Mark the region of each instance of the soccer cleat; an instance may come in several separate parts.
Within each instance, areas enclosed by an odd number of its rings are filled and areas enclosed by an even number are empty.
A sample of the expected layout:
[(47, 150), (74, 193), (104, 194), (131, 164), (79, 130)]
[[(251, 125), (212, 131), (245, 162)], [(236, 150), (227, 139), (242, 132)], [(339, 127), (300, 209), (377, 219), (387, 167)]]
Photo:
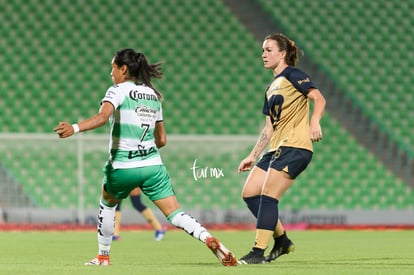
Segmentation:
[(117, 241), (120, 240), (120, 236), (118, 235), (119, 236), (113, 235), (112, 238), (113, 241)]
[(281, 244), (276, 242), (275, 243), (269, 255), (267, 256), (266, 257), (266, 262), (270, 262), (285, 254), (289, 254), (290, 252), (294, 252), (295, 248), (295, 246), (293, 242), (290, 239), (286, 238)]
[(236, 258), (232, 252), (230, 251), (214, 237), (208, 237), (206, 240), (206, 244), (209, 249), (213, 252), (223, 266), (236, 266), (237, 262)]
[(237, 261), (240, 264), (265, 264), (266, 262), (266, 260), (263, 254), (263, 252), (260, 254), (259, 254), (253, 250), (251, 250), (248, 254), (244, 256)]
[(162, 229), (160, 230), (156, 230), (155, 233), (155, 241), (160, 241), (164, 238), (166, 231), (167, 230)]
[(85, 263), (85, 266), (109, 266), (110, 264), (109, 256), (105, 256), (99, 255), (90, 261)]

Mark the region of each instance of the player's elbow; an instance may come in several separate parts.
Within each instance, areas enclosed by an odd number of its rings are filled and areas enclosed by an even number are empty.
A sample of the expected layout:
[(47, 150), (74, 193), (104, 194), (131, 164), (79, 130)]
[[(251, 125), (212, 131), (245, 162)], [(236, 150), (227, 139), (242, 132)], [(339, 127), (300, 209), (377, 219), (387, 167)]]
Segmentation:
[(164, 127), (164, 125), (162, 121), (157, 121), (154, 132), (155, 142), (155, 143), (158, 149), (166, 145), (167, 141), (166, 134)]
[(159, 148), (164, 147), (167, 143), (167, 141), (166, 136), (159, 136), (161, 137), (157, 137), (155, 140), (155, 143), (158, 149)]

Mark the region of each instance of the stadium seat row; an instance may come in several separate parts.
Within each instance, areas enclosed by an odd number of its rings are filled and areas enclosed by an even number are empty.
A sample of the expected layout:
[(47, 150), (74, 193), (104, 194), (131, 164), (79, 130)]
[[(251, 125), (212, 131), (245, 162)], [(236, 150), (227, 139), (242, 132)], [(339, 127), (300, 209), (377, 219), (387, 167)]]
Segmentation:
[[(4, 24), (3, 44), (7, 46), (0, 58), (3, 65), (0, 69), (0, 75), (7, 75), (11, 81), (0, 82), (4, 97), (0, 98), (0, 132), (37, 133), (50, 133), (58, 120), (76, 121), (94, 114), (99, 107), (99, 102), (110, 83), (110, 60), (115, 50), (124, 47), (133, 47), (146, 52), (151, 62), (162, 62), (165, 75), (163, 80), (158, 80), (154, 83), (164, 94), (164, 119), (169, 134), (258, 135), (264, 119), (261, 110), (264, 89), (273, 76), (263, 69), (261, 62), (261, 41), (257, 41), (221, 1), (183, 1), (182, 5), (176, 5), (175, 1), (124, 1), (122, 5), (113, 0), (102, 2), (98, 0), (67, 2), (23, 0), (6, 2), (0, 11)], [(411, 104), (413, 97), (409, 91), (406, 73), (414, 66), (411, 53), (406, 46), (413, 20), (408, 14), (410, 2), (370, 1), (281, 1), (276, 7), (273, 1), (260, 0), (263, 6), (311, 58), (336, 81), (341, 88), (363, 106), (371, 118), (383, 122), (383, 126), (393, 129), (394, 139), (414, 146), (412, 111)], [(342, 208), (412, 208), (411, 193), (398, 178), (390, 173), (326, 113), (323, 123), (325, 137), (323, 143), (315, 145), (315, 156), (310, 168), (298, 180), (283, 202), (289, 209)], [(163, 158), (168, 166), (177, 192), (186, 208), (208, 209), (213, 208), (228, 209), (245, 207), (239, 196), (246, 175), (233, 174), (240, 160), (251, 147), (242, 147), (233, 152), (217, 153), (213, 156), (186, 148), (174, 148), (163, 153)], [(0, 144), (1, 152), (7, 152), (0, 162), (7, 167), (39, 207), (72, 208), (77, 207), (78, 195), (78, 182), (75, 150), (60, 151), (55, 148), (42, 147), (35, 142), (30, 146), (19, 144)], [(85, 207), (95, 208), (102, 179), (101, 168), (108, 155), (105, 150), (85, 153)], [(208, 179), (201, 184), (193, 179), (190, 168), (196, 158), (203, 157), (226, 171), (226, 176), (219, 179)], [(383, 49), (393, 49), (390, 59), (384, 53)], [(108, 133), (105, 127), (94, 133)], [(299, 9), (303, 16), (296, 16)], [(291, 24), (291, 18), (295, 18), (295, 24)]]

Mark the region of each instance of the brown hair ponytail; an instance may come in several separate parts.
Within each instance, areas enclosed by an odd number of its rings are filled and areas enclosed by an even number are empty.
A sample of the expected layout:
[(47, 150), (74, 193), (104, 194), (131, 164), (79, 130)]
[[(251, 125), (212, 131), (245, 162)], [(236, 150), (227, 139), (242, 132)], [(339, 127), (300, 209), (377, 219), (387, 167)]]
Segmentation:
[(286, 51), (286, 55), (285, 60), (286, 64), (290, 65), (295, 67), (297, 64), (299, 60), (299, 54), (300, 52), (303, 56), (303, 51), (297, 47), (295, 42), (283, 34), (281, 33), (273, 33), (266, 36), (264, 40), (270, 39), (275, 41), (278, 45), (280, 51)]

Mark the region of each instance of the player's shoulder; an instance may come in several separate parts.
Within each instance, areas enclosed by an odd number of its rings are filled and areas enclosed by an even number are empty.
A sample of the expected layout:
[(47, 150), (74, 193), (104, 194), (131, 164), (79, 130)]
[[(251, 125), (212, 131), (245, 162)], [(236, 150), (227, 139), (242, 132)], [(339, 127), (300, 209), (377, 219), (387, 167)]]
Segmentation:
[(133, 87), (137, 86), (133, 83), (123, 82), (125, 83), (114, 84), (108, 87), (107, 92), (111, 91), (118, 94), (122, 93), (124, 91), (128, 91), (128, 92), (133, 89), (134, 89)]
[(105, 95), (104, 99), (110, 101), (116, 100), (119, 101), (121, 100), (122, 102), (122, 98), (125, 98), (131, 89), (127, 87), (124, 83), (119, 83), (121, 84), (114, 84), (108, 87)]
[(290, 66), (289, 66), (281, 73), (289, 82), (293, 83), (298, 82), (302, 82), (306, 80), (310, 83), (310, 79), (309, 75), (302, 70), (296, 67)]
[(137, 85), (135, 83), (131, 82), (121, 82), (123, 83), (113, 84), (111, 87), (115, 89), (126, 89), (124, 88), (130, 89), (132, 87), (136, 87)]
[(299, 68), (291, 66), (289, 66), (280, 74), (288, 78), (293, 77), (295, 77), (300, 76), (307, 75), (304, 71)]
[(107, 89), (107, 91), (115, 91), (119, 89), (121, 87), (117, 84), (114, 84), (110, 85)]

